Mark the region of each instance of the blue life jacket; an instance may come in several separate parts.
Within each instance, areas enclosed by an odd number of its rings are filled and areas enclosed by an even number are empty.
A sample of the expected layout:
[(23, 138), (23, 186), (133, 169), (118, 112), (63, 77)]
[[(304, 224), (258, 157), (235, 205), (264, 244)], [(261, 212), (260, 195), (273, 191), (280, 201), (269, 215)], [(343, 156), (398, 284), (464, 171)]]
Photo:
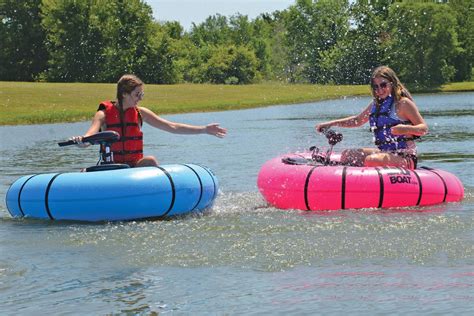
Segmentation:
[(395, 103), (393, 97), (389, 95), (378, 107), (375, 101), (373, 102), (369, 117), (370, 127), (371, 130), (374, 134), (374, 140), (375, 144), (381, 151), (390, 152), (395, 152), (401, 149), (407, 149), (407, 140), (413, 140), (413, 138), (408, 138), (403, 135), (393, 135), (391, 131), (391, 127), (401, 124), (412, 124), (408, 121), (403, 121), (397, 117), (395, 118), (390, 115)]

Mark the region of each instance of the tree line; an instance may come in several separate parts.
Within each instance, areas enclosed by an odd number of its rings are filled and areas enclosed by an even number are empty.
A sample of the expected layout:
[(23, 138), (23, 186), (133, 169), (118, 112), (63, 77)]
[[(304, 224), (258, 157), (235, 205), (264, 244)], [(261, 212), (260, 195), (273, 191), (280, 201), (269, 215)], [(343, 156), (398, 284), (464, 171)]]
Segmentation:
[(338, 84), (366, 84), (373, 67), (385, 64), (395, 69), (403, 81), (418, 87), (435, 87), (448, 82), (472, 80), (474, 57), (474, 6), (472, 0), (431, 1), (297, 0), (286, 10), (262, 14), (253, 20), (239, 14), (228, 17), (217, 14), (209, 17), (202, 23), (194, 24), (188, 32), (177, 22), (161, 22), (154, 20), (151, 7), (142, 0), (0, 0), (0, 80), (9, 81), (90, 82), (115, 82), (123, 73), (134, 73), (148, 83), (169, 84), (184, 82), (226, 84), (248, 84), (264, 80), (297, 83)]

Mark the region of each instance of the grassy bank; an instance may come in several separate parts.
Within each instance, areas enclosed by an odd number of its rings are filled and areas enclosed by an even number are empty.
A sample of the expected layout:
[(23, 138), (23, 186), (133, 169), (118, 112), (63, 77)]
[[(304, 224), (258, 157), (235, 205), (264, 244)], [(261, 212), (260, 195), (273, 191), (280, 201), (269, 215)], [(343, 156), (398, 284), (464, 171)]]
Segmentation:
[[(271, 83), (241, 86), (184, 84), (172, 85), (145, 85), (146, 96), (140, 105), (150, 108), (159, 114), (232, 110), (280, 104), (290, 104), (338, 98), (346, 96), (367, 96), (370, 88), (366, 85), (355, 86), (307, 85), (294, 85)], [(100, 101), (110, 99), (115, 99), (116, 84), (58, 83), (0, 82), (0, 125), (32, 124), (82, 121), (91, 119)], [(448, 84), (441, 88), (440, 92), (474, 91), (474, 82)]]

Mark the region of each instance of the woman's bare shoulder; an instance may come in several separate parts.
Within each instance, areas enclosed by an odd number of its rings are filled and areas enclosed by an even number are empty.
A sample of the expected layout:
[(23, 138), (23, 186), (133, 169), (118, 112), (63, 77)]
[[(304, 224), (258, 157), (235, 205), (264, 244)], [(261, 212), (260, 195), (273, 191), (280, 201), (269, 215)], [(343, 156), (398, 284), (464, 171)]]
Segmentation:
[(414, 101), (407, 97), (402, 97), (397, 103), (399, 108), (402, 109), (412, 108), (416, 108), (416, 105)]

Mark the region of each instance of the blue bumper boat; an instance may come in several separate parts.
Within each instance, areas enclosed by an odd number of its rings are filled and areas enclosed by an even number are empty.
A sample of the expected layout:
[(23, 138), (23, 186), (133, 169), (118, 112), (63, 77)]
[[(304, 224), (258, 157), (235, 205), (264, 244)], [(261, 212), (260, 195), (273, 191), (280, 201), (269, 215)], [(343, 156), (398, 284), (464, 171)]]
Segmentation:
[(162, 219), (173, 216), (196, 212), (201, 212), (212, 205), (217, 194), (218, 182), (213, 173), (206, 167), (195, 164), (173, 164), (156, 167), (129, 168), (120, 164), (109, 163), (88, 168), (87, 172), (53, 173), (29, 175), (21, 177), (10, 186), (6, 196), (6, 203), (8, 210), (13, 217), (23, 217), (40, 219), (86, 221), (94, 222), (107, 221), (121, 221), (151, 219)]

